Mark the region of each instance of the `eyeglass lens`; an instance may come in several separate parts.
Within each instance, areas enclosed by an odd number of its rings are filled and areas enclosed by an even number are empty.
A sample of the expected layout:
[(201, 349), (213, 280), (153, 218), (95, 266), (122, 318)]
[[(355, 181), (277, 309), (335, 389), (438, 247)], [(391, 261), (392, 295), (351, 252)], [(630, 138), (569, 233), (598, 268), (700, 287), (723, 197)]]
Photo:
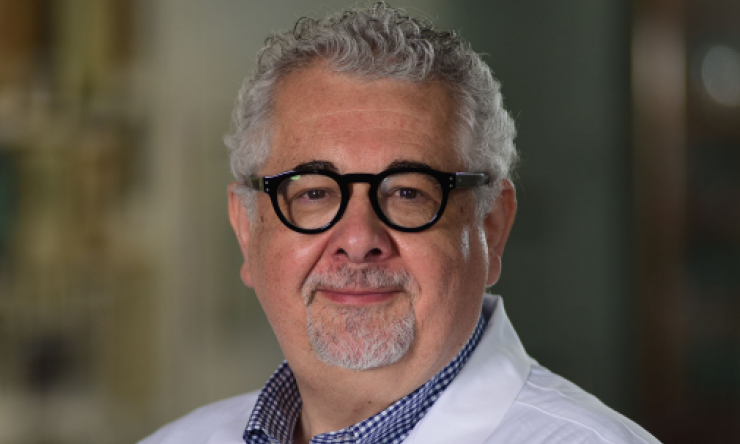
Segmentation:
[[(443, 199), (443, 191), (437, 179), (424, 173), (411, 172), (392, 174), (383, 180), (377, 190), (376, 199), (383, 214), (391, 223), (404, 228), (417, 228), (429, 223), (437, 215)], [(330, 177), (318, 174), (295, 174), (282, 182), (277, 194), (280, 210), (285, 218), (294, 226), (304, 229), (317, 229), (327, 225), (336, 217), (342, 203), (342, 192), (338, 183)]]

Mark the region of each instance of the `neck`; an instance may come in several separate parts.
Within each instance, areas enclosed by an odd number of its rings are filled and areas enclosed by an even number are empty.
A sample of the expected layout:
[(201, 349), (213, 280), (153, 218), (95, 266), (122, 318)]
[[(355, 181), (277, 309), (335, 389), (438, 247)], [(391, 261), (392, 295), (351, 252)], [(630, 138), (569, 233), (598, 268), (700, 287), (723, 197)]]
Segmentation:
[(303, 404), (294, 437), (296, 444), (307, 444), (313, 436), (332, 431), (340, 430), (358, 423), (380, 412), (407, 395), (430, 379), (441, 367), (428, 374), (413, 374), (400, 363), (377, 369), (360, 371), (348, 370), (326, 365), (318, 374), (296, 376)]

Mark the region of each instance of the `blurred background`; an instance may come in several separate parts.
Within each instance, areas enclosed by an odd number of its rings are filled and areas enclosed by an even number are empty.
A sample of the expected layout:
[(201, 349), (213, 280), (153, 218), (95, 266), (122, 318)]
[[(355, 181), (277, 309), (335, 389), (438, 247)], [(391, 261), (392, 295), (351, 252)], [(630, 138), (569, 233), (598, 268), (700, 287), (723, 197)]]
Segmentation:
[[(347, 2), (323, 0), (0, 0), (0, 444), (133, 443), (159, 426), (207, 402), (260, 388), (283, 358), (255, 297), (239, 280), (241, 257), (226, 218), (226, 185), (231, 181), (222, 135), (227, 132), (234, 97), (268, 31), (290, 27), (301, 15), (319, 17)], [(505, 257), (503, 278), (493, 291), (504, 295), (507, 309), (530, 355), (646, 427), (665, 443), (740, 443), (740, 2), (736, 0), (599, 0), (576, 2), (480, 0), (403, 0), (393, 3), (462, 33), (486, 59), (501, 82), (507, 105), (517, 119), (522, 163), (516, 180), (520, 210)]]

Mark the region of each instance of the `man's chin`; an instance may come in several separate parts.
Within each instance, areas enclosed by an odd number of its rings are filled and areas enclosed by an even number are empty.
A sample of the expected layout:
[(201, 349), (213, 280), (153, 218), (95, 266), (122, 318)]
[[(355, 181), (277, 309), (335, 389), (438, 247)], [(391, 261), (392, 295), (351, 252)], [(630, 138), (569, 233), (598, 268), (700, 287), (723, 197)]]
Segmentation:
[(398, 307), (394, 310), (387, 307), (317, 307), (313, 304), (308, 310), (308, 334), (310, 342), (319, 359), (329, 365), (354, 370), (367, 370), (394, 364), (404, 357), (414, 341), (415, 323), (414, 312), (410, 304), (406, 307)]

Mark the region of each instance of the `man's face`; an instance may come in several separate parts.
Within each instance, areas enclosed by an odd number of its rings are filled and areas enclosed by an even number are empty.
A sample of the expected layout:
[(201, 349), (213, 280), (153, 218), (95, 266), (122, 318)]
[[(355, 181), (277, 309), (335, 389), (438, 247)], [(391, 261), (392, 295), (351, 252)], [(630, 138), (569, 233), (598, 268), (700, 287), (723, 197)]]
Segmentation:
[[(300, 234), (288, 228), (277, 218), (267, 194), (259, 193), (256, 213), (250, 220), (233, 193), (230, 204), (231, 219), (246, 258), (241, 275), (246, 284), (253, 287), (274, 330), (285, 355), (295, 372), (328, 364), (360, 369), (391, 365), (410, 365), (429, 378), (453, 357), (468, 338), (479, 316), (484, 286), (498, 278), (498, 251), (489, 253), (490, 244), (506, 237), (511, 221), (505, 218), (477, 220), (473, 194), (470, 190), (453, 190), (443, 216), (434, 226), (419, 233), (393, 231), (377, 218), (368, 199), (368, 183), (351, 184), (351, 198), (342, 219), (328, 231), (317, 234)], [(322, 166), (340, 173), (378, 173), (398, 163), (422, 164), (446, 172), (464, 171), (453, 147), (453, 124), (455, 105), (445, 88), (436, 83), (420, 85), (391, 80), (367, 81), (316, 66), (287, 76), (277, 85), (270, 156), (259, 175), (273, 175), (309, 164)]]

